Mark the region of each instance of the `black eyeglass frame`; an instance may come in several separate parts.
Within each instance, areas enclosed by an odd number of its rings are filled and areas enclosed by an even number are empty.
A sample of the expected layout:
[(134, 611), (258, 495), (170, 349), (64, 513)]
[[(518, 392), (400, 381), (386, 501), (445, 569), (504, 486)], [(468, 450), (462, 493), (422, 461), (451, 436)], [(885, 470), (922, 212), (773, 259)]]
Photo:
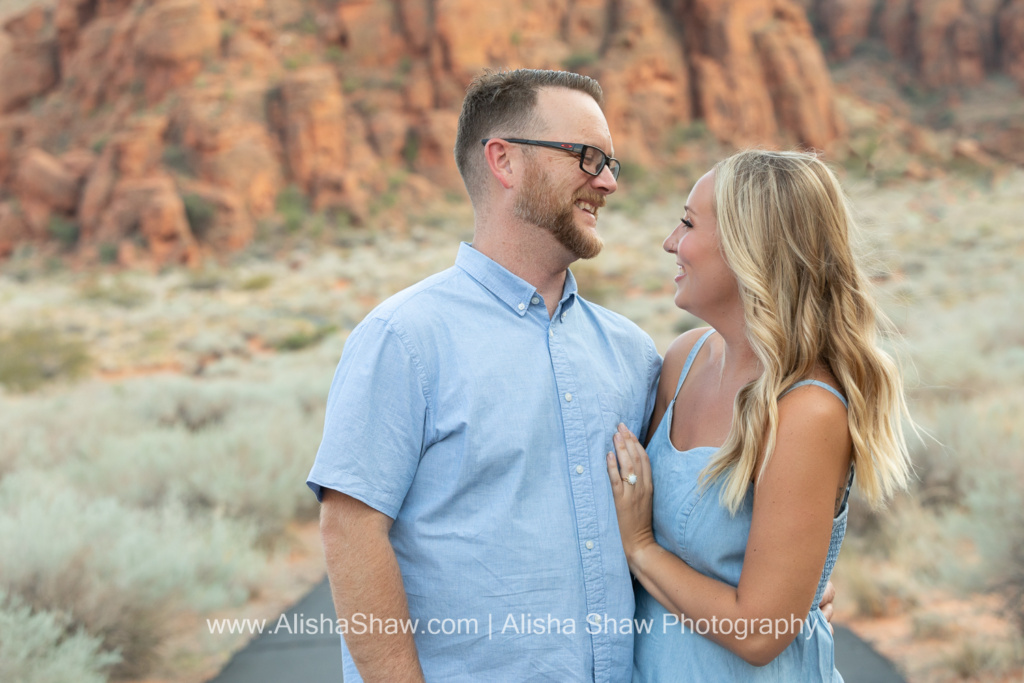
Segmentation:
[[(514, 138), (487, 138), (481, 140), (481, 144), (485, 145), (492, 139), (501, 139), (507, 142), (546, 147), (569, 152), (578, 155), (580, 161), (579, 168), (590, 176), (599, 176), (607, 165), (616, 181), (621, 170), (621, 162), (607, 154), (598, 147), (577, 143), (572, 143)], [(584, 159), (589, 148), (602, 154), (603, 161), (599, 163), (596, 172), (591, 172), (584, 167)]]

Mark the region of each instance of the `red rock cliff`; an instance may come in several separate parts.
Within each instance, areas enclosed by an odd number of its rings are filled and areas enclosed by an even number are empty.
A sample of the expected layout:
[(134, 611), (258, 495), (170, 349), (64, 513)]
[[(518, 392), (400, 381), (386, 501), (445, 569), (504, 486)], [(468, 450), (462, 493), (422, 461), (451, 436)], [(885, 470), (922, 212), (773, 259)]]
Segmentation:
[(979, 84), (989, 73), (1007, 73), (1024, 88), (1024, 0), (804, 0), (816, 18), (820, 31), (830, 46), (831, 57), (847, 59), (857, 46), (872, 38), (882, 41), (890, 53), (913, 67), (924, 85), (930, 88)]
[(254, 222), (273, 214), (277, 196), (288, 184), (298, 187), (314, 208), (345, 210), (357, 221), (366, 219), (373, 203), (403, 171), (402, 185), (422, 195), (432, 187), (461, 188), (452, 157), (458, 109), (468, 81), (484, 67), (570, 68), (598, 77), (606, 92), (606, 109), (619, 156), (632, 163), (657, 164), (666, 154), (666, 143), (700, 118), (712, 134), (728, 143), (826, 146), (842, 135), (826, 66), (801, 5), (792, 0), (552, 0), (525, 8), (508, 0), (352, 0), (320, 4), (298, 0), (58, 0), (54, 9), (36, 7), (4, 20), (0, 34), (0, 257), (21, 242), (43, 240), (74, 225), (81, 249), (124, 256), (142, 249), (156, 262), (197, 260), (203, 251), (236, 249), (252, 239)]

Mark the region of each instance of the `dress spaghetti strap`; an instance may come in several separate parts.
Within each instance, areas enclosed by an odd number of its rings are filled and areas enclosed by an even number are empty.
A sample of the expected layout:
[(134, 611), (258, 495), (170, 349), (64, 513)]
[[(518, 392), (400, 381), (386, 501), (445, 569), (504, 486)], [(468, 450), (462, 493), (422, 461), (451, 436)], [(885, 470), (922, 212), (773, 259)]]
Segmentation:
[[(781, 395), (784, 396), (791, 391), (801, 386), (812, 385), (825, 389), (835, 396), (848, 408), (848, 400), (838, 390), (826, 383), (816, 380), (808, 379), (797, 382), (793, 385)], [(840, 506), (840, 510), (844, 510), (849, 498), (855, 474), (855, 463), (851, 460), (850, 466), (844, 493), (843, 499)]]
[(682, 370), (673, 396), (673, 400), (678, 394), (696, 356), (706, 340), (716, 331), (713, 329), (709, 329), (704, 333), (694, 345), (689, 353)]
[(848, 408), (848, 401), (838, 390), (826, 383), (816, 380), (808, 379), (797, 382), (793, 385), (781, 395), (784, 396), (793, 390), (801, 386), (812, 385), (825, 389), (835, 396)]

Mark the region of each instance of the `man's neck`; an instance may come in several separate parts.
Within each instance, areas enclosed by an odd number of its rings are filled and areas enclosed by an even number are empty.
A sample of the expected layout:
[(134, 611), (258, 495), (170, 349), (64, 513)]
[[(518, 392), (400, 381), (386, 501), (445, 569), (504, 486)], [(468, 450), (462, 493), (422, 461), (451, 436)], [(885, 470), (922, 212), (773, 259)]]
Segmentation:
[(563, 293), (568, 265), (576, 260), (549, 232), (534, 226), (527, 226), (517, 230), (494, 229), (492, 225), (482, 230), (478, 224), (472, 247), (535, 287), (545, 303), (549, 317), (554, 314)]

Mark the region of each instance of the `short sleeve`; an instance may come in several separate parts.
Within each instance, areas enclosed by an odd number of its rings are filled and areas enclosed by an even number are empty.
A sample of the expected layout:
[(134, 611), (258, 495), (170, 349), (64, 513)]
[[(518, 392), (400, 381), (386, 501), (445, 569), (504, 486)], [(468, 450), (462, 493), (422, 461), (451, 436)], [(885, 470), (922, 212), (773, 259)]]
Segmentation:
[(323, 438), (306, 483), (321, 501), (324, 487), (333, 489), (355, 498), (392, 518), (396, 517), (414, 477), (423, 448), (427, 411), (426, 384), (421, 366), (400, 333), (386, 320), (371, 318), (363, 321), (348, 338), (332, 383), (327, 403)]
[(642, 433), (638, 437), (641, 443), (646, 443), (650, 422), (654, 409), (657, 396), (657, 391), (662, 364), (662, 358), (658, 353), (652, 339), (648, 338), (645, 349), (645, 358), (647, 362), (647, 394), (642, 421)]

